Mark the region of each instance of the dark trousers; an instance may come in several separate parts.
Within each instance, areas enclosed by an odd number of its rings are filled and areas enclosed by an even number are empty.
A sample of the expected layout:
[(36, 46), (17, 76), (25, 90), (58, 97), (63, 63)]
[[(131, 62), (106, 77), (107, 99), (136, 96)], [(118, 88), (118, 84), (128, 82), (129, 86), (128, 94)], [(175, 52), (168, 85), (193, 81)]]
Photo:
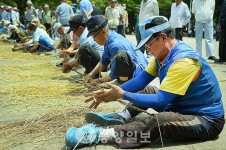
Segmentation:
[(183, 29), (181, 28), (176, 28), (175, 31), (175, 35), (176, 33), (175, 38), (182, 41), (183, 35)]
[(84, 67), (85, 69), (85, 74), (87, 74), (91, 72), (95, 67), (97, 65), (101, 58), (99, 54), (95, 49), (90, 46), (92, 45), (85, 44), (81, 46), (80, 47), (78, 51), (78, 63)]
[(125, 37), (125, 25), (118, 25), (117, 29), (117, 33), (118, 33)]
[(222, 29), (219, 42), (219, 55), (220, 59), (224, 60), (225, 62), (226, 60), (226, 28), (222, 28)]
[[(157, 114), (150, 115), (143, 120), (135, 121), (122, 125), (114, 126), (114, 128), (117, 137), (115, 141), (119, 146), (121, 148), (134, 148), (149, 144), (160, 137), (159, 129), (160, 129), (162, 138), (165, 139), (170, 139), (179, 140), (183, 139), (190, 140), (208, 140), (215, 139), (220, 134), (223, 129), (225, 121), (223, 116), (220, 118), (211, 120), (205, 117), (196, 115), (189, 115), (181, 114), (174, 112), (161, 112)], [(156, 87), (148, 86), (140, 93), (145, 93), (154, 94), (158, 92), (158, 90)], [(135, 117), (140, 112), (130, 107), (125, 108), (131, 113), (131, 117)], [(148, 108), (142, 107), (138, 107), (145, 110)]]
[(44, 25), (46, 28), (47, 33), (51, 36), (49, 37), (52, 37), (51, 26), (51, 24), (49, 23), (45, 23)]
[(129, 80), (132, 79), (134, 71), (136, 67), (132, 59), (129, 54), (125, 51), (119, 51), (113, 61), (114, 64), (115, 62), (115, 67), (113, 71), (114, 73), (114, 75), (118, 77), (117, 79), (120, 85), (121, 84), (125, 82), (126, 81), (122, 81), (118, 78), (121, 77), (128, 77)]
[(162, 113), (154, 114), (149, 116), (144, 120), (138, 121), (134, 121), (124, 125), (115, 126), (114, 129), (118, 138), (117, 138), (116, 142), (118, 143), (120, 148), (134, 148), (149, 144), (160, 137), (159, 128), (163, 139), (186, 140), (211, 140), (217, 138), (223, 129), (225, 121), (223, 116), (220, 118), (211, 120), (201, 116), (193, 115), (185, 115), (173, 112), (160, 112)]

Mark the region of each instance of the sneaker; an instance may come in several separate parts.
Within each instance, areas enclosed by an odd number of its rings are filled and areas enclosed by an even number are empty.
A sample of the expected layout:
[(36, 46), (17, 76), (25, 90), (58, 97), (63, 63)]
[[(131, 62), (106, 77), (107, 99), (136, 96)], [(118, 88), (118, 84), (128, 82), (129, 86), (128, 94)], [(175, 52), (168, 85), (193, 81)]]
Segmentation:
[(123, 117), (116, 113), (112, 113), (106, 114), (98, 112), (90, 112), (85, 115), (85, 119), (87, 123), (92, 123), (102, 126), (120, 125), (124, 124), (125, 123), (125, 119)]
[(211, 56), (207, 58), (210, 60), (216, 60), (216, 57), (215, 56)]
[(66, 134), (65, 142), (67, 147), (71, 148), (75, 147), (75, 148), (87, 145), (95, 144), (99, 142), (100, 140), (100, 131), (103, 130), (103, 129), (92, 124), (88, 124), (80, 128), (77, 128), (73, 127), (68, 130)]

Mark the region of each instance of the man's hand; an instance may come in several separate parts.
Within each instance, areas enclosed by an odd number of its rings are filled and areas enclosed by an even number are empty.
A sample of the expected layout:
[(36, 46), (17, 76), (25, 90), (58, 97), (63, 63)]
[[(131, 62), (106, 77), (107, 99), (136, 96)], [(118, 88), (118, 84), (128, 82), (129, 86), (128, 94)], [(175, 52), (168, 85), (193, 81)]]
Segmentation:
[(75, 54), (75, 51), (67, 50), (61, 50), (59, 53), (59, 55), (71, 55)]
[[(100, 103), (104, 102), (108, 102), (104, 100), (99, 100), (101, 99), (97, 100), (96, 99), (94, 95), (94, 93), (88, 93), (83, 96), (87, 97), (87, 99), (85, 99), (85, 103), (91, 102), (92, 100), (92, 102), (89, 107), (91, 109), (92, 108), (96, 109)], [(108, 91), (107, 89), (103, 89), (99, 90), (95, 91), (95, 92), (100, 94), (104, 93)]]
[(92, 74), (90, 72), (88, 75), (87, 73), (84, 77), (84, 81), (85, 83), (89, 83), (92, 79)]
[(89, 108), (93, 108), (96, 109), (100, 103), (104, 102), (108, 102), (117, 100), (117, 99), (121, 98), (124, 92), (121, 88), (117, 86), (110, 83), (105, 83), (112, 89), (104, 89), (95, 91), (92, 93), (86, 94), (85, 97), (89, 97), (85, 100), (86, 103), (92, 101), (91, 106), (90, 104)]
[(73, 67), (70, 63), (64, 63), (62, 67), (62, 71), (63, 73), (67, 73), (70, 72)]
[(94, 80), (90, 80), (90, 82), (85, 82), (85, 86), (88, 88), (96, 87), (100, 84), (99, 79), (92, 79)]

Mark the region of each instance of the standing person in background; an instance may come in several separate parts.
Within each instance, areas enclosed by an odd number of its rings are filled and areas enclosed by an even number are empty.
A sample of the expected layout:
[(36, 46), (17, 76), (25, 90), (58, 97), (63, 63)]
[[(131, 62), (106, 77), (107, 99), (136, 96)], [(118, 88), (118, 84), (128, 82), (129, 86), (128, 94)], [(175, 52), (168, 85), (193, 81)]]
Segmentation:
[(175, 3), (172, 4), (171, 9), (171, 15), (169, 21), (170, 24), (173, 29), (174, 27), (176, 35), (175, 38), (182, 41), (183, 35), (183, 29), (185, 29), (187, 28), (187, 24), (189, 23), (191, 16), (189, 9), (186, 3), (185, 3), (181, 0), (175, 0)]
[(226, 0), (224, 0), (223, 3), (223, 5), (221, 9), (220, 17), (218, 27), (218, 32), (222, 33), (220, 34), (219, 47), (219, 59), (215, 60), (215, 63), (222, 63), (226, 62), (226, 41), (225, 43), (226, 39)]
[(51, 28), (52, 26), (52, 15), (53, 17), (51, 10), (50, 12), (48, 4), (45, 4), (44, 6), (44, 10), (42, 14), (42, 23), (46, 28), (47, 32), (50, 36), (51, 38), (52, 36)]
[(15, 12), (11, 6), (8, 6), (7, 10), (10, 17), (10, 21), (13, 25), (17, 24), (17, 22), (19, 19), (16, 12)]
[(121, 4), (117, 4), (117, 6), (120, 10), (120, 15), (119, 24), (117, 28), (117, 33), (118, 33), (125, 37), (125, 10)]
[[(157, 0), (142, 0), (140, 6), (139, 22), (139, 25), (142, 24), (143, 21), (148, 18), (154, 16), (159, 16), (159, 8)], [(144, 46), (139, 49), (144, 53), (145, 49)], [(146, 52), (149, 58), (152, 55), (147, 51)], [(144, 38), (141, 35), (141, 38), (138, 43)], [(139, 34), (143, 35), (141, 33)]]
[(202, 43), (203, 31), (204, 33), (205, 42), (206, 48), (206, 54), (209, 60), (215, 60), (214, 52), (213, 33), (213, 18), (215, 7), (215, 0), (204, 0), (206, 1), (200, 0), (193, 0), (192, 7), (192, 12), (195, 16), (195, 20), (196, 20), (195, 24), (195, 28), (196, 34), (195, 33), (196, 43), (196, 49), (201, 56), (202, 54)]
[(91, 14), (93, 11), (92, 5), (90, 1), (88, 0), (79, 0), (80, 2), (79, 1), (79, 6), (81, 14), (82, 16), (83, 14), (83, 20), (86, 20), (90, 18), (91, 16)]
[(10, 21), (10, 17), (8, 13), (5, 9), (5, 6), (3, 5), (1, 5), (2, 12), (1, 15), (2, 20), (9, 21)]
[(92, 3), (93, 11), (91, 14), (91, 16), (100, 15), (102, 14), (102, 12), (100, 8), (96, 7), (96, 6), (94, 1), (90, 2)]
[(72, 6), (71, 6), (74, 13), (75, 14), (80, 14), (81, 13), (79, 9), (78, 8), (77, 4), (73, 3)]
[(13, 10), (14, 10), (16, 14), (16, 18), (18, 20), (16, 21), (18, 25), (20, 22), (20, 15), (19, 11), (17, 7), (14, 7)]
[(137, 43), (137, 45), (138, 45), (141, 39), (141, 37), (139, 29), (139, 17), (140, 9), (140, 5), (139, 5), (135, 7), (136, 12), (135, 19), (135, 35)]
[(107, 20), (108, 18), (108, 25), (110, 30), (113, 30), (117, 32), (117, 28), (119, 24), (120, 14), (120, 10), (116, 5), (116, 0), (108, 0), (108, 2), (110, 6), (108, 6), (105, 10), (105, 16)]
[(25, 16), (27, 23), (26, 21), (27, 24), (31, 23), (31, 22), (33, 19), (38, 17), (38, 14), (36, 10), (33, 6), (33, 3), (29, 0), (27, 2), (27, 4)]
[(129, 24), (128, 19), (128, 13), (126, 9), (126, 4), (122, 4), (122, 6), (124, 10), (124, 31), (126, 35), (126, 28), (127, 28)]
[(70, 17), (73, 13), (73, 11), (70, 5), (66, 4), (65, 0), (61, 0), (61, 3), (57, 8), (55, 12), (56, 15), (56, 19), (64, 26), (69, 26), (69, 22), (67, 21), (71, 18)]

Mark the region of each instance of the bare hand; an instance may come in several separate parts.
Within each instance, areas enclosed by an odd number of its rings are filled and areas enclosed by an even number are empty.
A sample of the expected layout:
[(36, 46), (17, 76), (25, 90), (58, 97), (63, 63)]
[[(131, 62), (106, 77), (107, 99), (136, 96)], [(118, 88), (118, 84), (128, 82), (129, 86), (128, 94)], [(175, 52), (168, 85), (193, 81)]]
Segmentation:
[[(105, 102), (107, 101), (103, 100), (96, 100), (96, 99), (93, 93), (88, 93), (83, 96), (87, 97), (89, 98), (85, 99), (85, 103), (91, 102), (92, 100), (92, 102), (89, 107), (91, 109), (92, 108), (96, 109), (100, 103)], [(100, 94), (104, 93), (107, 91), (103, 89), (95, 91)]]
[(105, 99), (105, 101), (109, 101), (116, 100), (120, 98), (122, 98), (122, 96), (124, 92), (120, 87), (115, 85), (108, 82), (109, 83), (106, 83), (107, 86), (111, 88), (112, 89), (105, 90), (105, 92), (103, 93), (98, 92), (100, 91), (95, 91), (93, 92), (94, 96), (96, 99), (97, 100), (101, 100)]
[(89, 108), (93, 108), (96, 109), (100, 103), (104, 102), (108, 102), (117, 100), (117, 99), (121, 98), (124, 92), (121, 88), (117, 86), (110, 83), (105, 83), (112, 89), (103, 89), (92, 92), (94, 93), (89, 93), (83, 96), (88, 97), (85, 101), (86, 103), (92, 101), (91, 106), (90, 104)]
[(90, 72), (88, 75), (87, 73), (84, 77), (84, 81), (85, 83), (89, 83), (92, 79), (92, 74)]
[(64, 63), (62, 67), (62, 71), (63, 73), (67, 73), (70, 72), (73, 67), (72, 67), (70, 63)]

